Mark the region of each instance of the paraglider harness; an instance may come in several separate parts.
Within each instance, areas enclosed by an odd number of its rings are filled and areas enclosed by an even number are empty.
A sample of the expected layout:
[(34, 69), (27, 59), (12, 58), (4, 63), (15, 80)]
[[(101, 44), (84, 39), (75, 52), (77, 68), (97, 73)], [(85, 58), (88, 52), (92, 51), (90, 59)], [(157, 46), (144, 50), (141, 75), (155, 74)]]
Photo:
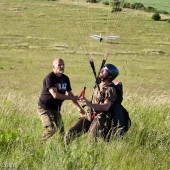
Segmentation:
[[(123, 133), (125, 133), (130, 128), (131, 124), (131, 120), (128, 112), (122, 104), (123, 98), (123, 86), (121, 82), (112, 82), (105, 86), (101, 92), (101, 99), (105, 99), (105, 91), (109, 88), (107, 87), (111, 87), (115, 88), (117, 96), (117, 98), (114, 104), (113, 103), (109, 109), (109, 111), (105, 113), (108, 118), (108, 123), (110, 127), (115, 128), (122, 128)], [(102, 103), (105, 102), (101, 100), (100, 102)]]
[[(121, 82), (112, 82), (110, 83), (104, 87), (100, 93), (100, 98), (97, 104), (105, 102), (104, 101), (105, 96), (105, 92), (109, 86), (115, 88), (117, 96), (117, 98), (114, 104), (113, 103), (109, 109), (109, 111), (104, 114), (103, 114), (106, 118), (106, 123), (108, 127), (108, 129), (111, 128), (119, 129), (118, 128), (122, 129), (122, 133), (123, 133), (127, 132), (131, 125), (131, 120), (128, 112), (122, 104), (123, 98), (123, 87)], [(95, 88), (97, 87), (100, 92), (99, 83), (100, 83), (99, 76), (101, 70), (104, 66), (107, 58), (108, 52), (104, 57), (97, 77), (96, 73), (94, 63), (92, 59), (90, 60), (89, 61), (93, 71), (95, 78), (96, 82), (95, 83)], [(89, 108), (88, 111), (91, 115), (91, 121), (92, 121), (96, 118), (97, 114), (92, 108)], [(92, 94), (92, 98), (93, 100), (93, 96)]]

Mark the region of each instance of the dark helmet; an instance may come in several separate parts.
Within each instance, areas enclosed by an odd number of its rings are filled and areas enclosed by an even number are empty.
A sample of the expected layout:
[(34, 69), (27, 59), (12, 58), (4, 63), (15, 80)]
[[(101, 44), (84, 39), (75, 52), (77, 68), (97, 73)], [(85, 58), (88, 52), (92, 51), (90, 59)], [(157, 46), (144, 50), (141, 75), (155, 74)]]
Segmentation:
[(118, 76), (119, 72), (120, 71), (116, 68), (118, 67), (116, 67), (112, 64), (107, 64), (106, 63), (105, 68), (106, 66), (109, 72), (112, 76), (112, 80), (116, 78)]

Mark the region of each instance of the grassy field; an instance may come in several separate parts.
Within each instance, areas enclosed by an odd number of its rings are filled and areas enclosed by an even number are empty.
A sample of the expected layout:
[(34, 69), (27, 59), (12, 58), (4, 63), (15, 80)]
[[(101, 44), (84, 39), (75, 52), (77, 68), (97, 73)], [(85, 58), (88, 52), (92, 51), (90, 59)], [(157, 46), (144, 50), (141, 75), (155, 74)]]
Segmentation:
[[(98, 4), (92, 4), (76, 1), (63, 1), (27, 0), (27, 2), (20, 0), (7, 1), (1, 0), (0, 5), (0, 115), (0, 169), (19, 169), (44, 170), (48, 169), (65, 170), (106, 170), (146, 170), (144, 169), (168, 170), (170, 162), (170, 86), (169, 88), (170, 81), (169, 77), (170, 73), (170, 23), (163, 21), (156, 22), (151, 19), (152, 14), (141, 11), (132, 11), (128, 9), (124, 9), (122, 13), (111, 13), (110, 7), (105, 6)], [(97, 70), (99, 69), (102, 59), (106, 52), (109, 52), (108, 63), (113, 63), (119, 68), (120, 74), (116, 80), (123, 81), (124, 87), (124, 100), (123, 104), (129, 112), (132, 122), (132, 126), (123, 140), (112, 140), (109, 144), (102, 141), (96, 143), (88, 143), (85, 135), (73, 142), (66, 151), (61, 137), (57, 134), (44, 145), (40, 144), (40, 139), (42, 132), (42, 126), (37, 114), (37, 102), (41, 91), (42, 81), (45, 75), (51, 71), (51, 65), (54, 58), (60, 57), (65, 60), (66, 68), (65, 72), (70, 78), (74, 94), (79, 94), (85, 83), (88, 85), (87, 89), (86, 96), (90, 98), (94, 81), (93, 74), (88, 62), (89, 54), (92, 54)], [(62, 112), (65, 123), (65, 129), (67, 130), (79, 116), (77, 112), (70, 102), (64, 102)], [(100, 42), (90, 38), (90, 34), (115, 35), (121, 35), (119, 40), (108, 42)], [(161, 8), (168, 5), (165, 1), (161, 3)], [(162, 16), (167, 19), (170, 16)], [(157, 1), (148, 1), (152, 3)]]
[(170, 9), (169, 0), (161, 0), (163, 1), (156, 0), (152, 1), (144, 0), (126, 0), (126, 2), (134, 3), (137, 2), (143, 3), (145, 6), (151, 6), (157, 9), (158, 10), (165, 10), (169, 12), (170, 12)]

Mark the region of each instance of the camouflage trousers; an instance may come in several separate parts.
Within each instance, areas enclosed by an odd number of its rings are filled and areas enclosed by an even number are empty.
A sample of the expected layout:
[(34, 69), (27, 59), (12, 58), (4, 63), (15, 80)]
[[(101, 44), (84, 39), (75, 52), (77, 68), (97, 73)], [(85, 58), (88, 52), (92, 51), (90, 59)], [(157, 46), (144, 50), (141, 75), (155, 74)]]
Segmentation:
[(70, 141), (76, 139), (74, 138), (78, 137), (84, 133), (88, 132), (88, 139), (91, 140), (95, 139), (96, 140), (100, 137), (104, 139), (104, 140), (108, 140), (108, 139), (110, 135), (109, 131), (111, 127), (110, 126), (109, 122), (110, 122), (109, 118), (103, 113), (101, 113), (96, 116), (93, 121), (91, 121), (85, 116), (81, 117), (68, 131), (65, 135), (64, 138), (66, 147), (68, 144), (69, 146)]
[(64, 134), (64, 124), (61, 113), (59, 112), (61, 111), (51, 110), (44, 109), (39, 106), (38, 107), (38, 114), (42, 122), (44, 129), (44, 131), (42, 137), (42, 141), (46, 141), (49, 138), (54, 135), (57, 130), (58, 130), (60, 134)]

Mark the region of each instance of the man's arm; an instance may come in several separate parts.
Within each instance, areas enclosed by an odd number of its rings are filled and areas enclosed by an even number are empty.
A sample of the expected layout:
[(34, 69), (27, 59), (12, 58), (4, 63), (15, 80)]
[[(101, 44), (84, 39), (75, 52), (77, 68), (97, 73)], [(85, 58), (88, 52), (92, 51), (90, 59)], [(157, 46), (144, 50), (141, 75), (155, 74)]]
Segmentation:
[(59, 93), (58, 92), (56, 88), (55, 87), (51, 87), (50, 86), (49, 91), (53, 97), (54, 99), (65, 100), (70, 100), (77, 101), (78, 100), (78, 96), (71, 95), (67, 95)]
[(94, 104), (89, 101), (85, 98), (81, 101), (84, 102), (88, 107), (92, 108), (97, 111), (108, 111), (111, 105), (111, 103), (107, 98), (104, 103), (96, 104)]
[(55, 87), (51, 87), (49, 90), (49, 91), (53, 97), (53, 98), (61, 100), (72, 100), (73, 104), (75, 105), (78, 110), (82, 115), (85, 114), (85, 111), (82, 109), (77, 100), (79, 100), (78, 96), (74, 96), (72, 92), (70, 91), (68, 91), (68, 95), (63, 94), (59, 93), (58, 92), (56, 88)]
[[(73, 103), (81, 114), (84, 115), (85, 113), (85, 112), (79, 104), (77, 100), (72, 100)], [(75, 95), (71, 92), (73, 91), (68, 91), (68, 95), (70, 96), (74, 96)], [(79, 101), (79, 98), (78, 99)]]

